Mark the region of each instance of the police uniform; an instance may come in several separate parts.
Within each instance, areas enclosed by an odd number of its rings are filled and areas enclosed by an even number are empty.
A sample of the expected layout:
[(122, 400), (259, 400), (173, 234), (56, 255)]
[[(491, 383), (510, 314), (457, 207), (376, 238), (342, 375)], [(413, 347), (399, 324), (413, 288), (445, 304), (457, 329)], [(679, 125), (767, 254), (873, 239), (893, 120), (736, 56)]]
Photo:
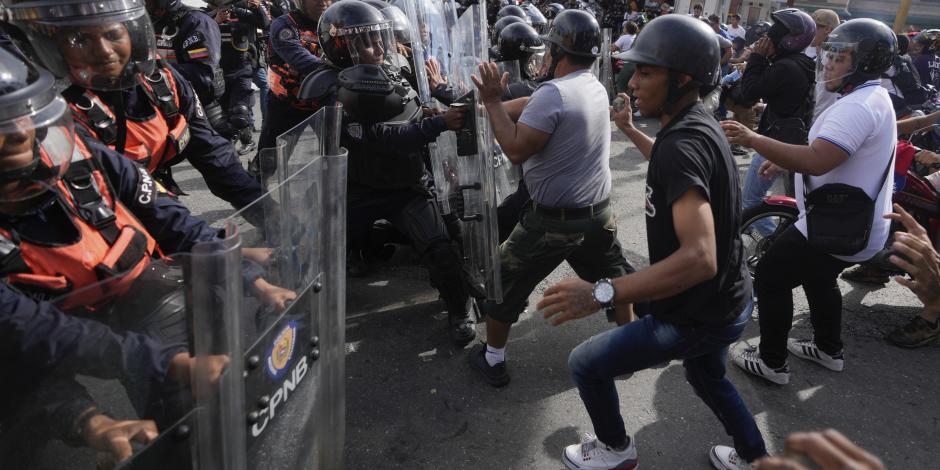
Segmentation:
[(212, 126), (224, 132), (228, 124), (224, 112), (218, 103), (225, 92), (225, 78), (220, 64), (221, 56), (221, 34), (218, 24), (206, 12), (179, 5), (159, 18), (153, 18), (158, 54), (169, 63), (189, 82), (205, 108), (208, 120)]
[(228, 6), (229, 19), (219, 25), (222, 43), (220, 64), (225, 78), (226, 89), (219, 102), (228, 117), (232, 135), (227, 135), (227, 138), (240, 137), (243, 143), (251, 141), (251, 133), (253, 100), (252, 79), (255, 67), (257, 51), (255, 44), (258, 40), (257, 33), (258, 29), (267, 29), (270, 23), (270, 17), (264, 4), (256, 8), (250, 6), (245, 2), (238, 2)]
[(258, 142), (259, 151), (255, 158), (254, 165), (260, 163), (265, 175), (272, 174), (277, 162), (260, 160), (263, 149), (275, 147), (277, 137), (290, 129), (311, 115), (322, 105), (315, 100), (302, 100), (297, 97), (302, 83), (307, 75), (326, 64), (320, 57), (316, 23), (299, 11), (293, 10), (286, 14), (277, 18), (271, 23), (268, 56), (268, 93), (266, 115)]
[[(115, 92), (98, 92), (73, 85), (63, 93), (72, 109), (77, 129), (112, 148), (122, 147), (124, 155), (145, 167), (171, 186), (175, 185), (169, 177), (169, 166), (186, 158), (203, 175), (211, 192), (240, 209), (263, 197), (263, 190), (259, 183), (246, 172), (236, 157), (232, 144), (213, 130), (207, 121), (198, 99), (181, 75), (167, 65), (158, 63), (158, 67), (149, 78), (140, 78), (137, 86), (132, 89)], [(126, 130), (122, 136), (120, 123), (122, 110), (127, 115), (124, 119)], [(250, 215), (252, 224), (259, 222)], [(122, 101), (123, 107), (114, 105)]]

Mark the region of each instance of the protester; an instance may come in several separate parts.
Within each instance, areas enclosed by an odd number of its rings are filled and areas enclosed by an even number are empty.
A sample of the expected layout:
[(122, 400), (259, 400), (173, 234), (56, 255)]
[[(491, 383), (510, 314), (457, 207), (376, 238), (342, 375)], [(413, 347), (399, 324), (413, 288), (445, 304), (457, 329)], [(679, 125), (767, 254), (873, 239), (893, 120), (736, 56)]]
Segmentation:
[(744, 39), (746, 35), (746, 29), (740, 25), (740, 15), (736, 13), (733, 13), (727, 16), (730, 24), (728, 26), (727, 33), (733, 38), (731, 39), (738, 38)]

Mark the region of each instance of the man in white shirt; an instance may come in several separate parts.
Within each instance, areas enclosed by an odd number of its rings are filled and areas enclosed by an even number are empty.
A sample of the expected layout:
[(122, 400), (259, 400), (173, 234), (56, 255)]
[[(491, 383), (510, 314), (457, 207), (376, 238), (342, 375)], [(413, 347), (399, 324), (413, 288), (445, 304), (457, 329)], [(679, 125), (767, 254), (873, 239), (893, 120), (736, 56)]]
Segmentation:
[(746, 35), (746, 31), (744, 27), (740, 25), (740, 15), (736, 13), (733, 13), (727, 17), (730, 23), (728, 27), (727, 32), (733, 39), (739, 37), (744, 39)]
[[(893, 107), (886, 90), (880, 86), (880, 77), (890, 66), (897, 51), (897, 41), (891, 28), (873, 19), (855, 19), (847, 22), (834, 29), (820, 48), (820, 65), (816, 81), (824, 83), (827, 90), (842, 95), (837, 102), (821, 113), (809, 132), (809, 146), (790, 145), (757, 135), (735, 122), (728, 121), (721, 123), (731, 142), (754, 148), (768, 160), (761, 168), (761, 176), (789, 170), (799, 173), (795, 179), (800, 214), (797, 222), (781, 231), (770, 248), (761, 258), (755, 271), (755, 291), (760, 311), (761, 349), (747, 349), (734, 355), (733, 362), (748, 373), (778, 384), (789, 383), (788, 352), (834, 371), (842, 371), (844, 367), (843, 344), (841, 338), (842, 297), (836, 280), (839, 273), (848, 266), (869, 259), (883, 248), (888, 237), (889, 223), (882, 215), (891, 212), (891, 179), (886, 177), (893, 167), (897, 136)], [(841, 184), (861, 189), (872, 202), (871, 221), (853, 225), (845, 207), (838, 218), (820, 220), (819, 215), (827, 206), (816, 207), (813, 218), (815, 234), (832, 235), (844, 227), (851, 227), (852, 233), (841, 236), (846, 245), (855, 240), (865, 241), (857, 252), (847, 253), (833, 246), (824, 251), (818, 237), (808, 237), (806, 194), (828, 184)], [(792, 289), (802, 285), (807, 296), (814, 333), (813, 340), (787, 340), (793, 317)]]

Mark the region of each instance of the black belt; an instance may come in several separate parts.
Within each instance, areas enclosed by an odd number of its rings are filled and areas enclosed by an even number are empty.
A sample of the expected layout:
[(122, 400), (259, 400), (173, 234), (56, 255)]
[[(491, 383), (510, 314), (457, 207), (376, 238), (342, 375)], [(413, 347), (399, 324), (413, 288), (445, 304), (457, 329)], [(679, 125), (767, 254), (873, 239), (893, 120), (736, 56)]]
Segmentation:
[(559, 208), (542, 205), (532, 200), (533, 212), (538, 214), (560, 219), (575, 219), (592, 217), (608, 207), (610, 200), (608, 198), (600, 202), (579, 208)]

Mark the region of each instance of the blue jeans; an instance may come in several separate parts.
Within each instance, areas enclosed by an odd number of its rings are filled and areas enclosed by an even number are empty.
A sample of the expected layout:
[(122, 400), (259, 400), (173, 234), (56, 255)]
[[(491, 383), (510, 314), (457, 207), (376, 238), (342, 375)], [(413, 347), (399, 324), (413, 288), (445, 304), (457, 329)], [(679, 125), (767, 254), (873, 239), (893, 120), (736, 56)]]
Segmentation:
[[(759, 176), (758, 172), (761, 166), (766, 159), (759, 154), (754, 153), (745, 178), (742, 196), (742, 210), (759, 205), (761, 203), (775, 181), (776, 177), (770, 180), (765, 179)], [(756, 222), (752, 227), (757, 230), (763, 235), (767, 235), (773, 232), (776, 227), (772, 220), (767, 219)]]
[(739, 317), (729, 324), (717, 326), (679, 326), (657, 320), (651, 315), (592, 337), (575, 348), (569, 358), (569, 366), (583, 402), (591, 418), (596, 435), (604, 443), (615, 446), (625, 441), (627, 435), (619, 408), (619, 399), (614, 381), (616, 377), (638, 371), (675, 359), (682, 359), (686, 377), (696, 393), (720, 420), (727, 434), (733, 438), (735, 449), (742, 458), (753, 461), (767, 454), (763, 439), (751, 414), (731, 382), (725, 376), (729, 345), (736, 341), (742, 333), (753, 309), (750, 301)]
[(267, 93), (268, 89), (267, 78), (267, 67), (255, 69), (252, 77), (252, 81), (259, 89), (260, 108), (262, 115), (262, 124), (266, 118), (267, 110)]

